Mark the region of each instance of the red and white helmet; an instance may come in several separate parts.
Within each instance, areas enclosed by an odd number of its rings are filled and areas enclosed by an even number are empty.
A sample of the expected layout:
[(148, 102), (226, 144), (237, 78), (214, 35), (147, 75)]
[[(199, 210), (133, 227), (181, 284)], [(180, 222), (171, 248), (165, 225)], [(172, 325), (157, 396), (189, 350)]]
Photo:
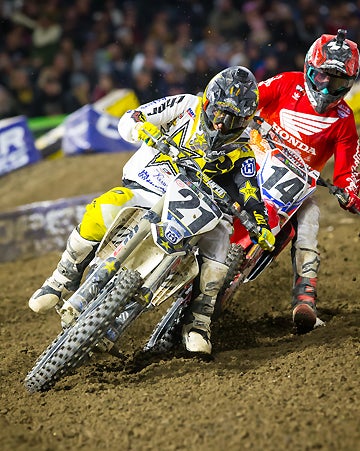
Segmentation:
[(315, 111), (321, 114), (337, 105), (352, 87), (359, 73), (359, 51), (356, 43), (350, 40), (345, 39), (347, 31), (339, 29), (336, 36), (324, 34), (313, 43), (306, 55), (304, 69), (306, 91), (310, 101)]

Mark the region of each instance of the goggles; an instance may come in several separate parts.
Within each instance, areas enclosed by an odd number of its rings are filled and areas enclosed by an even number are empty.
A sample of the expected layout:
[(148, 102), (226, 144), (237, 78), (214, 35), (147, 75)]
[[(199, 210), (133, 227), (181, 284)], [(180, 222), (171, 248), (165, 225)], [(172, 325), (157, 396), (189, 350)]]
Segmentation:
[(249, 118), (240, 117), (226, 111), (220, 110), (214, 110), (213, 114), (213, 118), (212, 122), (214, 125), (222, 123), (223, 125), (221, 132), (224, 134), (230, 133), (235, 131), (238, 129), (243, 129), (247, 124)]
[(333, 75), (323, 71), (310, 67), (308, 70), (307, 75), (310, 80), (319, 92), (326, 94), (330, 94), (334, 96), (344, 94), (349, 91), (353, 84), (355, 80), (349, 78), (345, 78), (341, 76)]

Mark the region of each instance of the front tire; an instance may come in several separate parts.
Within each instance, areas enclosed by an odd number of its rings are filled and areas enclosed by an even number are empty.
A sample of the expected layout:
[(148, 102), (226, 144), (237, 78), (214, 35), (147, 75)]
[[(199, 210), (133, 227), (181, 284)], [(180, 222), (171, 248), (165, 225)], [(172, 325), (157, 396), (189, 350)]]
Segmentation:
[(45, 391), (49, 389), (61, 378), (67, 375), (86, 361), (98, 342), (104, 337), (115, 318), (132, 298), (140, 286), (142, 282), (139, 272), (134, 271), (124, 271), (116, 284), (109, 292), (105, 287), (81, 314), (73, 326), (62, 331), (39, 358), (35, 365), (27, 375), (24, 382), (25, 386), (29, 392)]

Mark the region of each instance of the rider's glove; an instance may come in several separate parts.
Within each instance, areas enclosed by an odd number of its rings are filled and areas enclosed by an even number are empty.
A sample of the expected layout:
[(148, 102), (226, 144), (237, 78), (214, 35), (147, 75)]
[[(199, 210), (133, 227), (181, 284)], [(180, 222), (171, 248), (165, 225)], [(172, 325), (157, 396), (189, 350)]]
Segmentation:
[(261, 227), (260, 232), (260, 234), (257, 239), (258, 243), (263, 250), (272, 251), (274, 250), (275, 238), (275, 237), (270, 230), (264, 227)]
[(136, 128), (138, 133), (138, 139), (143, 141), (149, 146), (154, 146), (156, 142), (161, 136), (161, 132), (157, 126), (147, 121), (143, 122), (139, 122), (136, 124)]
[(360, 198), (352, 191), (347, 189), (345, 190), (348, 196), (348, 199), (346, 204), (339, 202), (340, 206), (344, 209), (351, 212), (351, 213), (355, 213), (360, 212)]

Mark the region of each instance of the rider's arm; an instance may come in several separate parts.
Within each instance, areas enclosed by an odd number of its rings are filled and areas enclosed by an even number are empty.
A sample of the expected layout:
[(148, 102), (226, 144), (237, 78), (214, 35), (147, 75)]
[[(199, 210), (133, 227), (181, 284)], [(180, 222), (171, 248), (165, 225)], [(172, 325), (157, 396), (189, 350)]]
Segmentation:
[(275, 76), (260, 82), (258, 86), (259, 92), (259, 111), (260, 111), (259, 115), (261, 115), (261, 109), (270, 106), (275, 110), (277, 99), (280, 99), (279, 91), (281, 90), (282, 84), (282, 79), (286, 74), (279, 74)]
[(196, 96), (189, 94), (182, 94), (180, 95), (166, 97), (144, 104), (133, 110), (128, 111), (120, 118), (118, 126), (118, 130), (122, 138), (130, 142), (135, 143), (139, 142), (139, 125), (145, 122), (149, 122), (159, 128), (163, 127), (175, 120), (180, 114), (192, 114), (191, 108), (194, 104), (194, 100)]
[(256, 242), (265, 250), (272, 251), (274, 248), (275, 238), (268, 223), (268, 219), (267, 210), (262, 200), (261, 195), (260, 188), (257, 181), (256, 172), (256, 161), (253, 153), (251, 150), (251, 155), (239, 159), (236, 165), (238, 169), (234, 174), (234, 179), (237, 189), (237, 198), (238, 202), (249, 214), (253, 216), (258, 227), (258, 233), (253, 236), (250, 232), (250, 236), (256, 244)]
[(337, 136), (334, 145), (334, 166), (333, 181), (335, 185), (341, 188), (348, 188), (357, 193), (359, 191), (360, 181), (360, 175), (357, 169), (360, 162), (360, 144), (354, 121), (344, 121), (340, 130), (339, 136)]
[(360, 193), (360, 174), (358, 170), (360, 162), (360, 141), (357, 134), (354, 118), (350, 116), (344, 120), (343, 118), (337, 139), (334, 146), (334, 166), (333, 179), (334, 185), (345, 189), (345, 190), (349, 196), (349, 201), (347, 205), (339, 204), (346, 209), (351, 209), (354, 205), (359, 211), (360, 207), (359, 191)]
[(243, 145), (240, 158), (237, 160), (233, 174), (233, 180), (236, 186), (236, 200), (240, 205), (244, 209), (253, 216), (259, 226), (269, 228), (267, 220), (267, 211), (262, 199), (261, 194), (256, 175), (257, 174), (255, 157), (253, 152), (248, 145)]

